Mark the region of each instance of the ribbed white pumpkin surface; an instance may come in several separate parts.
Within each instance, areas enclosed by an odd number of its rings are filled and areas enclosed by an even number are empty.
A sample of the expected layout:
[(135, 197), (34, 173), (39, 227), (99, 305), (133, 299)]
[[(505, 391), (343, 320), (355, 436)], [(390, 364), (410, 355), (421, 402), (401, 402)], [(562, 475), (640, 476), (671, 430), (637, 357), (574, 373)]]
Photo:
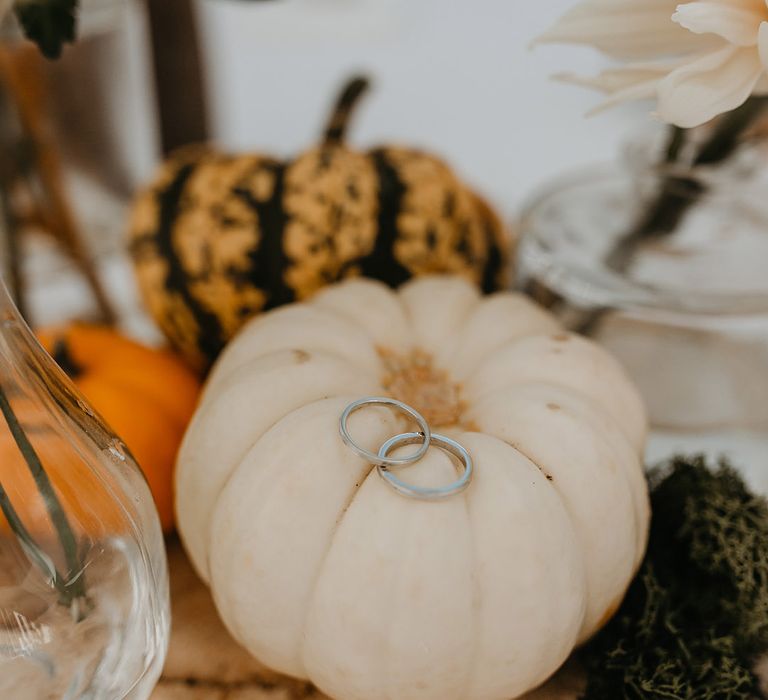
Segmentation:
[[(638, 394), (616, 361), (593, 343), (563, 331), (552, 317), (520, 295), (505, 292), (484, 298), (458, 278), (437, 277), (417, 279), (395, 292), (371, 280), (353, 280), (328, 288), (308, 303), (285, 307), (255, 318), (228, 347), (214, 369), (178, 457), (177, 504), (179, 531), (196, 569), (210, 585), (218, 608), (231, 633), (260, 660), (284, 673), (309, 679), (338, 700), (508, 700), (540, 684), (558, 668), (575, 646), (595, 632), (614, 613), (643, 555), (649, 515), (641, 457), (647, 422)], [(338, 419), (345, 406), (357, 398), (390, 393), (405, 401), (420, 396), (425, 414), (452, 418), (434, 428), (461, 442), (473, 456), (476, 475), (466, 493), (438, 503), (409, 500), (397, 494), (339, 438)], [(356, 440), (372, 449), (409, 426), (386, 408), (371, 408), (354, 414), (349, 423)], [(456, 467), (444, 452), (433, 448), (420, 463), (403, 469), (398, 476), (417, 485), (440, 485), (456, 479)], [(419, 375), (445, 378), (446, 393), (416, 386)]]

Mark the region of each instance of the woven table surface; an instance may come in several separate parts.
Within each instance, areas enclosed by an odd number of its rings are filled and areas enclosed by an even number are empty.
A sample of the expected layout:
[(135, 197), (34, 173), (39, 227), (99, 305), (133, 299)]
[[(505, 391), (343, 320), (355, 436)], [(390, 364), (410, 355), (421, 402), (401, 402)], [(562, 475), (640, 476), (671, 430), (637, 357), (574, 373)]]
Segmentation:
[[(174, 539), (167, 543), (170, 569), (173, 624), (169, 652), (161, 680), (150, 700), (296, 700), (307, 698), (314, 700), (329, 700), (326, 696), (307, 684), (291, 680), (270, 671), (254, 660), (235, 643), (224, 628), (218, 617), (209, 592), (193, 571), (178, 541)], [(525, 700), (574, 700), (577, 696), (578, 683), (573, 673), (563, 672), (541, 690), (526, 696)]]

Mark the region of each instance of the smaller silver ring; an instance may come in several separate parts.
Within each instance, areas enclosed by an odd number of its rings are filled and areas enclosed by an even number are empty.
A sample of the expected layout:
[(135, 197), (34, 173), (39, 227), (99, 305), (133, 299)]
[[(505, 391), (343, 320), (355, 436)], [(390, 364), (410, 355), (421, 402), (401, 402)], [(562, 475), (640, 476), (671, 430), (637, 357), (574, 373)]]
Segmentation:
[[(340, 434), (345, 444), (349, 447), (358, 455), (374, 466), (395, 468), (412, 464), (421, 460), (429, 448), (431, 439), (431, 430), (426, 420), (420, 413), (410, 406), (395, 399), (387, 397), (368, 397), (356, 401), (348, 405), (342, 413), (339, 423)], [(378, 454), (365, 449), (360, 446), (354, 441), (349, 432), (347, 423), (351, 414), (360, 409), (372, 405), (378, 405), (394, 407), (411, 417), (419, 425), (420, 433), (408, 433), (417, 437), (410, 444), (422, 441), (421, 447), (411, 455), (399, 458), (389, 458), (379, 450)]]
[[(437, 434), (431, 434), (431, 443), (456, 457), (463, 465), (464, 471), (460, 478), (453, 483), (440, 487), (428, 488), (411, 485), (404, 482), (382, 466), (377, 466), (378, 473), (396, 491), (406, 497), (424, 500), (442, 500), (460, 493), (466, 489), (471, 482), (474, 468), (472, 459), (468, 451), (457, 442), (445, 436)], [(421, 435), (417, 433), (405, 433), (393, 437), (386, 441), (379, 450), (379, 456), (385, 458), (395, 448), (404, 445), (413, 444), (421, 440)]]

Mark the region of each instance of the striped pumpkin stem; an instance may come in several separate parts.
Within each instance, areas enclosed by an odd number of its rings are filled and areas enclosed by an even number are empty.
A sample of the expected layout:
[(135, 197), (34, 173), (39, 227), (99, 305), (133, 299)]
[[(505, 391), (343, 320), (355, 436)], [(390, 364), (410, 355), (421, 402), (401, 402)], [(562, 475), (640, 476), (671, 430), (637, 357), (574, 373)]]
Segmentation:
[(323, 143), (327, 145), (334, 145), (342, 143), (345, 139), (347, 129), (351, 115), (359, 100), (370, 87), (370, 80), (364, 76), (355, 76), (347, 82), (338, 97), (324, 133)]

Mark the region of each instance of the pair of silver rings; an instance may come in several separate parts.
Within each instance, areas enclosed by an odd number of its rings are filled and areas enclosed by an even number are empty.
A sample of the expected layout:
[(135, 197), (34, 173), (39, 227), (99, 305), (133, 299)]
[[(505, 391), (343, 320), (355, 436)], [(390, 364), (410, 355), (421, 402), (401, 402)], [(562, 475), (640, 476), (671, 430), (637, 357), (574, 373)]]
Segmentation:
[[(464, 491), (471, 481), (474, 469), (472, 458), (467, 450), (457, 442), (445, 436), (433, 433), (425, 418), (414, 408), (398, 400), (386, 397), (368, 397), (356, 401), (348, 405), (341, 415), (339, 423), (340, 434), (345, 444), (358, 455), (377, 468), (378, 473), (397, 493), (410, 498), (433, 501), (446, 499)], [(402, 433), (389, 439), (374, 453), (358, 445), (351, 436), (348, 429), (348, 420), (353, 413), (365, 407), (378, 405), (395, 408), (412, 418), (418, 425), (420, 431)], [(457, 480), (444, 486), (434, 487), (423, 487), (409, 484), (396, 476), (391, 470), (415, 464), (423, 458), (432, 444), (456, 458), (462, 465), (462, 473)], [(394, 458), (388, 455), (401, 446), (421, 443), (419, 448), (410, 455)]]

